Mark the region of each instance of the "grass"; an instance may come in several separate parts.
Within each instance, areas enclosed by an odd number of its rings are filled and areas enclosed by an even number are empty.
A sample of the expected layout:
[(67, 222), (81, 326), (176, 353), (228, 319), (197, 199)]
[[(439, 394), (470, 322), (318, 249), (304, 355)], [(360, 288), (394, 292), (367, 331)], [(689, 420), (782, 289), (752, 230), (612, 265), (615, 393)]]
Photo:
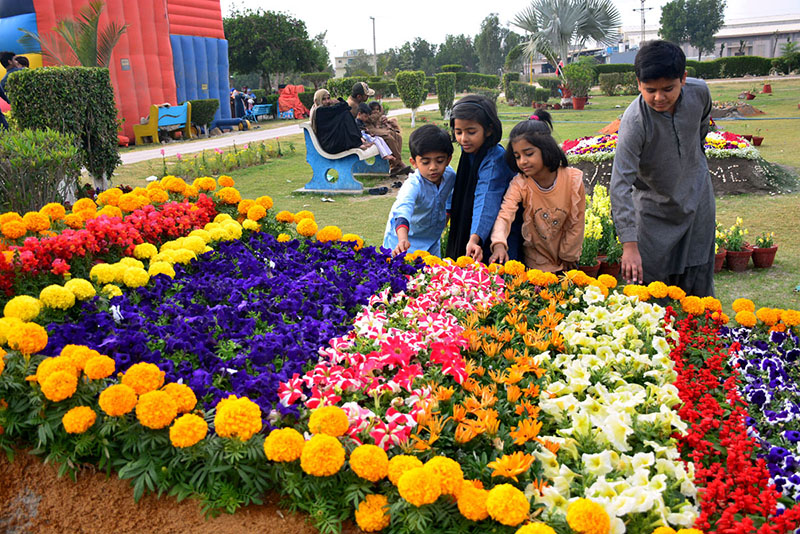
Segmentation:
[[(764, 270), (750, 269), (743, 273), (721, 272), (715, 278), (717, 294), (728, 312), (733, 300), (740, 297), (750, 298), (756, 305), (800, 309), (800, 294), (792, 291), (800, 281), (800, 194), (778, 195), (742, 195), (717, 199), (717, 220), (728, 228), (737, 217), (742, 217), (753, 241), (760, 232), (774, 231), (779, 248), (774, 267)], [(322, 196), (295, 194), (295, 190), (303, 187), (310, 178), (310, 168), (306, 163), (303, 137), (299, 135), (281, 137), (281, 142), (294, 142), (296, 153), (270, 161), (266, 165), (230, 172), (243, 196), (250, 198), (265, 194), (273, 197), (276, 209), (296, 210), (308, 209), (314, 212), (320, 226), (337, 225), (345, 232), (352, 232), (363, 236), (369, 245), (381, 244), (388, 213), (396, 193), (393, 189), (385, 196), (332, 196), (335, 202), (322, 202)], [(797, 108), (800, 80), (777, 80), (772, 82), (773, 96), (760, 95), (749, 103), (766, 113), (755, 120), (718, 121), (720, 128), (738, 133), (753, 134), (758, 127), (765, 139), (760, 151), (767, 160), (796, 169), (800, 168), (800, 137), (797, 133), (800, 115)], [(628, 96), (608, 97), (592, 93), (591, 104), (583, 111), (554, 111), (555, 136), (559, 141), (593, 134), (620, 115), (634, 97)], [(116, 184), (145, 185), (144, 177), (161, 174), (161, 159), (121, 167), (115, 177)], [(709, 83), (714, 101), (734, 101), (741, 90), (752, 89), (752, 81)], [(527, 118), (533, 109), (508, 106), (502, 103), (498, 107), (506, 134), (516, 122)], [(443, 123), (438, 111), (417, 113), (417, 127), (426, 122)], [(410, 131), (410, 115), (398, 117), (406, 142)], [(391, 180), (379, 183), (365, 183), (365, 187), (389, 185)], [(451, 166), (457, 167), (460, 151), (456, 149)], [(407, 143), (403, 150), (404, 160), (409, 158)]]

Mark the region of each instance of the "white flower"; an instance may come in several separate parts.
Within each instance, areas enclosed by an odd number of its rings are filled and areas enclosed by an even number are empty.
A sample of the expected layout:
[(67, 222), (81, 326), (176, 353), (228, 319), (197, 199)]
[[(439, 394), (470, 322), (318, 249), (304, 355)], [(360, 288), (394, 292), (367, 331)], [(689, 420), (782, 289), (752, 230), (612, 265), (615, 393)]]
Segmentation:
[(583, 472), (599, 477), (607, 474), (614, 470), (619, 461), (619, 455), (611, 450), (607, 449), (602, 452), (594, 454), (582, 454)]

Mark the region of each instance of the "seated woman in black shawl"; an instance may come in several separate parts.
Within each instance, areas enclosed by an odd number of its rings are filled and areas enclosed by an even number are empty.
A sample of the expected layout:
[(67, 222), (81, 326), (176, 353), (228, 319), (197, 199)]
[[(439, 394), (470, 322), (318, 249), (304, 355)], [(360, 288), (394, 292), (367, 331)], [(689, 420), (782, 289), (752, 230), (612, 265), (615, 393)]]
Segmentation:
[[(361, 137), (361, 133), (350, 110), (349, 104), (340, 98), (335, 102), (316, 105), (312, 108), (312, 126), (316, 134), (321, 147), (329, 154), (336, 154), (354, 148), (364, 148), (368, 146)], [(324, 90), (320, 90), (316, 93), (320, 93)], [(321, 99), (326, 95), (320, 95)]]

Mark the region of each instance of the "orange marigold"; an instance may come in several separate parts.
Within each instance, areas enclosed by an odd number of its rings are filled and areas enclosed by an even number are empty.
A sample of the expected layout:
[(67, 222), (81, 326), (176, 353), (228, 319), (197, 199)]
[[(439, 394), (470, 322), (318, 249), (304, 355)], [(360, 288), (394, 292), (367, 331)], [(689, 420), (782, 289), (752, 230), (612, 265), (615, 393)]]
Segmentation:
[(276, 221), (283, 223), (294, 223), (295, 219), (294, 215), (290, 212), (285, 210), (281, 210), (276, 216)]
[(366, 444), (357, 447), (350, 455), (350, 466), (354, 473), (361, 478), (372, 482), (376, 482), (386, 477), (388, 473), (388, 469), (389, 461), (388, 456), (384, 450), (376, 445)]
[(227, 398), (222, 400), (217, 404), (214, 424), (216, 432), (219, 436), (227, 438), (238, 438), (242, 441), (247, 441), (262, 428), (261, 411), (259, 406), (246, 397), (239, 397), (231, 395)]
[(255, 205), (255, 201), (251, 199), (242, 199), (237, 206), (237, 210), (240, 215), (246, 215), (248, 211), (251, 207)]
[(337, 406), (323, 406), (313, 411), (309, 419), (309, 429), (312, 434), (325, 434), (336, 437), (344, 435), (347, 431), (349, 427), (349, 421), (346, 412)]
[(224, 187), (215, 193), (221, 201), (226, 204), (231, 205), (237, 204), (242, 200), (241, 195), (238, 190), (232, 187)]
[(397, 485), (400, 496), (408, 502), (418, 507), (435, 502), (441, 494), (441, 482), (435, 471), (423, 467), (411, 469), (402, 474), (399, 479)]
[(321, 242), (325, 242), (338, 241), (343, 236), (341, 229), (336, 226), (324, 226), (317, 234), (317, 240)]
[(289, 462), (297, 460), (301, 455), (305, 442), (303, 435), (293, 428), (284, 428), (282, 429), (273, 429), (264, 441), (264, 449), (266, 457), (271, 461), (276, 462)]
[(158, 368), (155, 364), (142, 362), (133, 365), (126, 371), (121, 380), (121, 383), (130, 386), (140, 396), (145, 393), (159, 389), (164, 383), (165, 372)]
[(117, 384), (108, 387), (102, 391), (99, 397), (99, 404), (101, 409), (108, 415), (114, 417), (125, 415), (133, 410), (138, 401), (136, 393), (131, 387), (123, 384)]
[(257, 204), (252, 206), (248, 209), (246, 213), (249, 220), (258, 221), (265, 217), (267, 213), (266, 209), (262, 206)]
[(25, 224), (21, 221), (12, 220), (2, 224), (0, 228), (0, 232), (2, 232), (3, 236), (9, 239), (15, 240), (23, 236), (27, 233), (27, 228)]
[(384, 495), (376, 494), (371, 494), (366, 496), (365, 500), (359, 503), (358, 507), (355, 512), (356, 521), (361, 530), (365, 532), (377, 532), (389, 526), (391, 518), (388, 512), (388, 499)]
[(708, 310), (714, 312), (720, 311), (722, 308), (721, 302), (717, 299), (711, 296), (701, 297), (701, 301), (703, 305), (705, 310)]
[(89, 379), (96, 380), (105, 378), (111, 375), (115, 370), (115, 360), (105, 355), (98, 355), (90, 358), (86, 363), (84, 369), (85, 374)]
[(96, 414), (94, 410), (87, 406), (78, 406), (69, 410), (62, 418), (62, 423), (67, 433), (76, 434), (81, 434), (87, 431), (96, 422)]
[(223, 187), (232, 187), (236, 184), (235, 183), (234, 179), (230, 176), (226, 175), (223, 175), (219, 176), (218, 181), (219, 185)]
[(204, 439), (208, 431), (208, 425), (203, 418), (195, 414), (185, 414), (175, 420), (170, 429), (169, 433), (171, 442), (174, 447), (181, 448), (191, 447)]
[(755, 326), (757, 319), (756, 315), (752, 312), (744, 310), (739, 312), (735, 316), (735, 320), (742, 326), (751, 328)]
[(689, 314), (696, 316), (702, 315), (705, 309), (704, 305), (700, 297), (694, 296), (688, 296), (681, 300), (681, 306), (684, 311)]
[(654, 298), (659, 299), (667, 297), (669, 293), (668, 286), (660, 281), (655, 281), (648, 284), (647, 288), (650, 295)]
[(192, 184), (196, 188), (201, 191), (207, 192), (215, 190), (217, 186), (217, 182), (211, 177), (206, 176), (195, 179)]
[(86, 197), (79, 199), (73, 204), (72, 208), (72, 212), (75, 213), (86, 210), (95, 211), (97, 210), (97, 206), (95, 202), (89, 198)]
[(315, 215), (310, 211), (306, 210), (302, 210), (293, 215), (294, 221), (298, 223), (304, 219), (311, 219), (313, 222), (315, 219)]
[(517, 530), (515, 534), (556, 534), (556, 532), (553, 528), (549, 526), (544, 523), (536, 522), (538, 523), (531, 523), (524, 525)]
[(526, 268), (524, 264), (518, 261), (514, 260), (508, 260), (504, 265), (504, 270), (506, 274), (513, 276), (518, 276), (526, 272)]
[(528, 516), (530, 509), (530, 503), (523, 493), (517, 488), (509, 484), (501, 484), (491, 489), (488, 494), (486, 504), (488, 513), (492, 518), (501, 523), (510, 526), (515, 526), (523, 522)]
[(71, 358), (62, 356), (57, 357), (52, 357), (42, 360), (37, 367), (36, 372), (36, 381), (41, 384), (53, 373), (57, 371), (65, 371), (79, 378), (80, 372)]
[(305, 237), (310, 237), (314, 236), (317, 232), (318, 227), (314, 220), (306, 218), (299, 221), (296, 228), (298, 233), (299, 234)]
[(153, 429), (159, 429), (164, 428), (171, 424), (177, 415), (177, 405), (173, 398), (167, 393), (163, 391), (148, 391), (140, 396), (139, 401), (136, 406), (136, 417), (143, 426)]
[(338, 472), (344, 464), (345, 456), (345, 452), (344, 448), (336, 437), (331, 436), (324, 434), (316, 434), (309, 441), (305, 443), (300, 456), (302, 470), (309, 475), (320, 477), (326, 476), (330, 476)]
[(675, 300), (679, 301), (683, 299), (686, 295), (685, 291), (681, 288), (677, 286), (668, 286), (668, 294), (669, 298)]
[(566, 517), (568, 525), (579, 534), (608, 534), (610, 527), (610, 519), (604, 508), (600, 505), (588, 499), (582, 498), (571, 503), (568, 508)]
[(797, 326), (800, 322), (800, 311), (794, 310), (784, 310), (781, 315), (781, 319), (784, 324), (789, 327)]
[(17, 350), (24, 355), (30, 355), (35, 354), (41, 351), (47, 346), (48, 338), (46, 330), (41, 326), (35, 323), (24, 323), (12, 331), (8, 335), (8, 344), (12, 349)]
[(42, 392), (46, 398), (54, 402), (59, 402), (72, 396), (76, 391), (78, 383), (78, 379), (74, 373), (66, 371), (55, 371), (48, 376), (43, 383), (40, 382)]
[(775, 325), (780, 319), (780, 312), (776, 309), (761, 307), (756, 312), (756, 317), (766, 325), (771, 326)]
[(29, 232), (40, 232), (50, 228), (50, 222), (49, 217), (39, 212), (27, 212), (23, 217), (23, 222)]
[(755, 312), (755, 305), (751, 300), (743, 298), (738, 298), (732, 302), (732, 308), (734, 312), (746, 311)]
[(83, 371), (89, 359), (100, 355), (99, 352), (82, 345), (69, 344), (64, 346), (59, 356), (69, 359), (78, 370)]
[(439, 478), (441, 485), (441, 490), (442, 494), (454, 495), (460, 490), (463, 479), (463, 472), (459, 463), (451, 459), (444, 456), (435, 456), (427, 462), (424, 467), (435, 472)]
[(616, 287), (618, 282), (616, 278), (610, 275), (606, 274), (602, 274), (598, 276), (598, 281), (607, 288), (611, 289)]
[(390, 481), (395, 485), (397, 485), (400, 478), (405, 472), (415, 468), (423, 468), (423, 463), (417, 457), (408, 455), (398, 455), (391, 458), (388, 465), (388, 476)]
[(256, 204), (260, 205), (266, 209), (266, 210), (270, 210), (273, 206), (273, 200), (270, 196), (264, 195), (259, 197), (255, 199)]
[(80, 215), (73, 213), (64, 216), (64, 223), (69, 227), (73, 229), (81, 229), (84, 225), (84, 219)]
[(53, 202), (54, 203), (49, 203), (44, 206), (39, 210), (42, 214), (46, 216), (52, 221), (57, 221), (63, 219), (66, 213), (66, 209), (62, 204)]
[(123, 194), (122, 190), (118, 188), (111, 188), (101, 192), (97, 197), (97, 201), (98, 205), (110, 205), (117, 206), (119, 199)]
[(487, 500), (489, 491), (475, 487), (471, 482), (463, 481), (461, 491), (457, 500), (457, 505), (460, 513), (466, 518), (472, 521), (482, 521), (488, 517)]
[(197, 399), (192, 389), (188, 386), (184, 384), (174, 383), (168, 383), (161, 389), (172, 397), (176, 404), (178, 414), (188, 413), (194, 409), (197, 403)]
[(348, 242), (353, 243), (354, 250), (358, 251), (363, 247), (364, 243), (363, 239), (359, 235), (351, 233), (343, 234), (340, 241), (344, 242)]

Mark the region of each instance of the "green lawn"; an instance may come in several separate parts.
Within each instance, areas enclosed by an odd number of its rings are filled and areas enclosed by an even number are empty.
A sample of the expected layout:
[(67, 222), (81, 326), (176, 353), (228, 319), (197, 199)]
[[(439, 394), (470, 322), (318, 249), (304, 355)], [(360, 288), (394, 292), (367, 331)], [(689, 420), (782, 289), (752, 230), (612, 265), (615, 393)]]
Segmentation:
[[(778, 196), (747, 195), (717, 199), (717, 219), (726, 227), (732, 225), (736, 217), (742, 217), (753, 239), (761, 232), (774, 231), (779, 249), (774, 268), (761, 271), (750, 269), (743, 273), (721, 272), (716, 278), (718, 296), (728, 311), (734, 298), (745, 297), (752, 299), (757, 305), (800, 309), (800, 294), (791, 291), (800, 281), (800, 194)], [(294, 154), (270, 161), (265, 165), (231, 172), (243, 196), (252, 198), (266, 193), (273, 197), (276, 209), (298, 210), (308, 209), (314, 212), (320, 225), (337, 225), (345, 232), (353, 232), (363, 236), (368, 244), (380, 244), (395, 190), (384, 196), (333, 196), (334, 202), (323, 202), (320, 196), (295, 194), (295, 190), (303, 187), (310, 178), (310, 168), (305, 161), (304, 143), (301, 135), (281, 137), (281, 143), (293, 142), (297, 149)], [(800, 149), (798, 97), (800, 93), (800, 80), (780, 80), (772, 82), (773, 96), (760, 95), (750, 103), (765, 113), (760, 118), (777, 120), (753, 120), (719, 121), (718, 125), (723, 129), (739, 133), (755, 133), (758, 128), (765, 139), (760, 152), (770, 161), (800, 170)], [(555, 135), (559, 141), (592, 134), (620, 115), (633, 96), (606, 97), (595, 92), (585, 111), (554, 111)], [(116, 184), (144, 185), (144, 177), (161, 172), (162, 164), (160, 159), (119, 168), (114, 180)], [(709, 84), (715, 101), (734, 101), (741, 90), (753, 88), (752, 82), (726, 82)], [(500, 102), (498, 107), (506, 134), (517, 121), (527, 119), (532, 110), (528, 108), (512, 107)], [(426, 122), (442, 123), (438, 111), (417, 113), (417, 126)], [(399, 118), (406, 139), (411, 130), (410, 115)], [(459, 149), (450, 165), (457, 166)], [(408, 159), (408, 148), (404, 146), (404, 158)]]

